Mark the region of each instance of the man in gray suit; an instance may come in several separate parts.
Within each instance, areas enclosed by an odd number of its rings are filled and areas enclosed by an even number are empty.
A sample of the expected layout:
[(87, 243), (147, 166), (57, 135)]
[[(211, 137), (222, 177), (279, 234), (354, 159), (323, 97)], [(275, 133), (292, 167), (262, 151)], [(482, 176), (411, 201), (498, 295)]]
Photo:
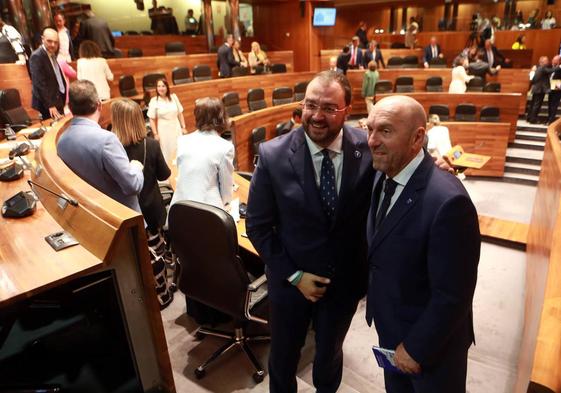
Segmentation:
[(110, 58), (115, 57), (115, 49), (114, 51), (115, 41), (107, 22), (95, 16), (95, 14), (90, 10), (85, 13), (88, 18), (80, 22), (80, 41), (89, 40), (96, 42), (99, 46), (102, 52), (103, 57)]
[(69, 107), (74, 116), (68, 128), (59, 139), (57, 150), (59, 157), (80, 177), (94, 187), (108, 196), (136, 211), (141, 212), (137, 196), (141, 191), (144, 179), (143, 174), (143, 165), (138, 161), (129, 161), (123, 146), (115, 134), (100, 127), (98, 123), (101, 112), (101, 104), (94, 85), (90, 81), (81, 80), (71, 83), (69, 94)]

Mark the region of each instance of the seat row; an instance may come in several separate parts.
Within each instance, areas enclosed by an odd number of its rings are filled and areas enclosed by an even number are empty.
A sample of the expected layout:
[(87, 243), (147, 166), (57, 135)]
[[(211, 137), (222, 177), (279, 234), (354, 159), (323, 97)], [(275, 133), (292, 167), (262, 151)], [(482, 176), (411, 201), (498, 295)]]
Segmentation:
[[(192, 75), (189, 67), (175, 67), (172, 71), (172, 81), (173, 85), (179, 85), (194, 82), (204, 81), (212, 79), (212, 71), (210, 66), (203, 64), (193, 66)], [(126, 97), (132, 97), (139, 94), (136, 88), (135, 80), (132, 75), (123, 75), (119, 81), (119, 91), (121, 96)], [(144, 92), (148, 90), (155, 89), (157, 80), (166, 77), (164, 73), (150, 73), (144, 75), (142, 81), (142, 87)], [(244, 67), (235, 67), (232, 71), (234, 77), (241, 76), (245, 76), (249, 75), (249, 69)], [(285, 64), (273, 64), (271, 67), (271, 73), (285, 73), (287, 69)]]
[[(388, 80), (379, 80), (376, 85), (375, 89), (376, 93), (387, 93), (394, 92), (401, 93), (414, 92), (414, 79), (410, 76), (401, 76), (396, 78), (395, 83), (395, 91), (392, 81)], [(485, 83), (485, 81), (480, 76), (476, 76), (467, 84), (467, 91), (472, 92), (500, 92), (501, 88), (500, 83), (494, 82)], [(443, 79), (439, 76), (428, 77), (425, 84), (425, 88), (427, 92), (443, 92)]]
[[(420, 65), (418, 56), (414, 55), (410, 55), (404, 57), (394, 56), (389, 58), (387, 64), (387, 68), (391, 69), (400, 68), (418, 68)], [(433, 58), (428, 63), (430, 68), (447, 68), (447, 63), (445, 58)]]
[[(469, 103), (457, 104), (454, 119), (455, 121), (468, 122), (477, 121), (476, 111), (476, 105)], [(500, 111), (498, 107), (488, 106), (482, 106), (479, 116), (479, 121), (484, 122), (500, 122)], [(441, 121), (450, 121), (450, 110), (447, 104), (434, 104), (429, 107), (429, 115), (435, 114), (438, 115)]]

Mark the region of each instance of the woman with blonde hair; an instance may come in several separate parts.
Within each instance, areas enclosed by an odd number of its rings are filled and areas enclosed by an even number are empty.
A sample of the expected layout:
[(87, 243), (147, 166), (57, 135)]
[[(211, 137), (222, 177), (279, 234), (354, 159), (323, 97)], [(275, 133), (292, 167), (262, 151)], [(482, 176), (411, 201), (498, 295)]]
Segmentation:
[(167, 284), (166, 262), (171, 263), (163, 235), (162, 230), (166, 220), (166, 209), (158, 185), (158, 181), (163, 181), (169, 178), (171, 172), (164, 159), (159, 143), (155, 139), (147, 137), (146, 127), (140, 106), (132, 100), (125, 98), (118, 98), (111, 105), (112, 130), (123, 145), (129, 159), (143, 163), (144, 185), (138, 197), (141, 210), (147, 225), (147, 236), (153, 270), (156, 282), (156, 290), (161, 308), (166, 307), (173, 299), (172, 293)]
[(85, 40), (80, 44), (79, 51), (79, 58), (77, 61), (77, 78), (80, 80), (90, 80), (95, 86), (100, 100), (108, 100), (110, 97), (110, 89), (108, 81), (112, 81), (114, 77), (110, 69), (106, 59), (101, 56), (101, 49), (95, 41)]
[(234, 147), (232, 143), (222, 138), (221, 134), (229, 128), (229, 119), (221, 100), (213, 97), (196, 99), (194, 112), (197, 127), (196, 131), (178, 138), (177, 159), (178, 176), (176, 188), (171, 203), (183, 200), (191, 200), (208, 204), (223, 208), (231, 202), (233, 190), (233, 170)]
[(260, 68), (265, 69), (270, 63), (266, 53), (263, 50), (262, 51), (258, 42), (254, 41), (251, 45), (251, 50), (248, 55), (249, 64), (251, 68), (251, 73), (256, 73), (257, 67), (262, 67)]

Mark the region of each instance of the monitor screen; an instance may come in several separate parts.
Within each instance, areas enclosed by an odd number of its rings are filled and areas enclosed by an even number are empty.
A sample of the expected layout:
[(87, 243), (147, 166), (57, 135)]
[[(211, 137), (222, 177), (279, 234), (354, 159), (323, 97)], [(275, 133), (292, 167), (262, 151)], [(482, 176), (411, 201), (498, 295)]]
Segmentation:
[(319, 7), (314, 9), (313, 22), (313, 26), (334, 26), (336, 18), (336, 8), (321, 8)]
[(114, 37), (121, 37), (123, 35), (122, 32), (123, 31), (112, 31), (113, 38)]

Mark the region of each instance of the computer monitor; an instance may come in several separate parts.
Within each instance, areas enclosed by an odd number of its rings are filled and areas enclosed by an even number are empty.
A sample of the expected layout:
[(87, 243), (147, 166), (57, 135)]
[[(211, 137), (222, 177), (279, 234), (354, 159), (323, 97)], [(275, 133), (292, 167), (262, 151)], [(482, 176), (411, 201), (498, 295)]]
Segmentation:
[(334, 26), (336, 19), (336, 8), (329, 8), (317, 7), (314, 9), (313, 22), (313, 26)]
[(113, 38), (114, 37), (121, 37), (123, 35), (122, 31), (112, 31)]

